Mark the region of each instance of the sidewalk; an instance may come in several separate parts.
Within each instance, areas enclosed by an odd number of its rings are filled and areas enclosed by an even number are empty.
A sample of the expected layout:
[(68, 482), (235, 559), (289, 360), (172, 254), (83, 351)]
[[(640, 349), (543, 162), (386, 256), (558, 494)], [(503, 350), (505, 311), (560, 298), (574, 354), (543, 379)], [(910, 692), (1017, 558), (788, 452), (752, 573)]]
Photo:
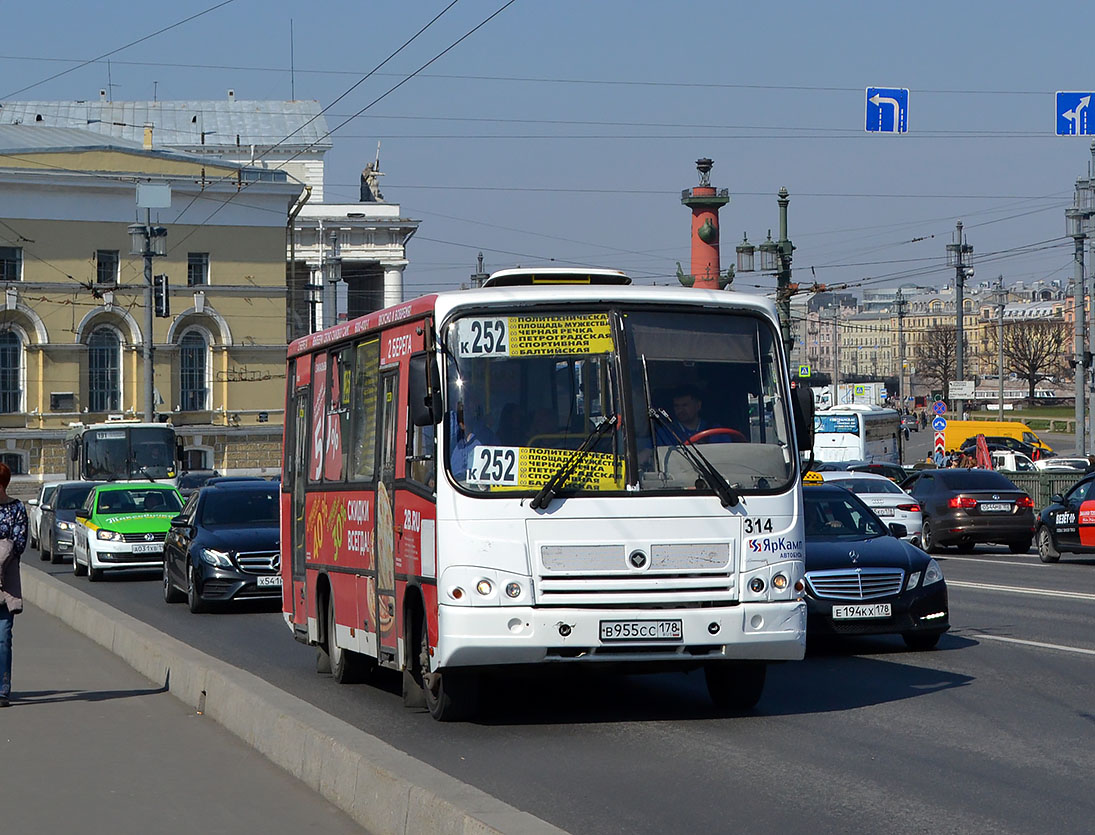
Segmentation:
[(114, 654), (30, 605), (16, 618), (14, 630), (13, 699), (11, 707), (0, 710), (0, 799), (5, 831), (31, 833), (78, 831), (124, 835), (216, 833), (299, 834), (305, 832), (360, 834), (363, 830), (333, 805), (212, 720), (197, 714), (165, 690), (163, 683), (151, 683)]

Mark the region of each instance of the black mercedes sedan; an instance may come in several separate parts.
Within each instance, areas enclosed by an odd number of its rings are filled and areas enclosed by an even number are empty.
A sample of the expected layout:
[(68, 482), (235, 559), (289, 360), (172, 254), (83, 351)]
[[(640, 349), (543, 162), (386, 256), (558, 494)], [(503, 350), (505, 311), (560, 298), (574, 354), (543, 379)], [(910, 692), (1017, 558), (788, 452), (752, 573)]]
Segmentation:
[(163, 596), (166, 603), (187, 602), (192, 613), (204, 612), (213, 603), (256, 599), (281, 600), (279, 485), (260, 480), (222, 483), (202, 488), (188, 499), (181, 513), (173, 519), (165, 542), (163, 576)]
[(1045, 563), (1058, 562), (1062, 553), (1095, 553), (1095, 473), (1080, 480), (1063, 495), (1052, 495), (1049, 505), (1039, 513), (1036, 525), (1036, 542), (1040, 560)]
[(931, 650), (949, 627), (948, 594), (941, 567), (927, 553), (901, 539), (907, 532), (901, 524), (888, 527), (854, 494), (833, 485), (804, 486), (806, 593), (808, 612), (807, 635), (859, 635), (900, 634), (909, 649)]

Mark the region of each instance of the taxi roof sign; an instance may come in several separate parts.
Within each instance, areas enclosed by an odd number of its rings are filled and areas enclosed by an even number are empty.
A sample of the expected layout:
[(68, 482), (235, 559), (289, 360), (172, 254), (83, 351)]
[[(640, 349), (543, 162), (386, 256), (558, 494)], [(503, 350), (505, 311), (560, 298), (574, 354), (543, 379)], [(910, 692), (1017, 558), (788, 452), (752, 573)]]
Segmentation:
[(483, 287), (501, 287), (547, 285), (631, 285), (631, 278), (620, 270), (547, 267), (548, 268), (519, 268), (502, 270), (492, 273), (483, 283)]
[(824, 483), (824, 480), (821, 474), (815, 471), (807, 471), (802, 478), (802, 483), (814, 485)]

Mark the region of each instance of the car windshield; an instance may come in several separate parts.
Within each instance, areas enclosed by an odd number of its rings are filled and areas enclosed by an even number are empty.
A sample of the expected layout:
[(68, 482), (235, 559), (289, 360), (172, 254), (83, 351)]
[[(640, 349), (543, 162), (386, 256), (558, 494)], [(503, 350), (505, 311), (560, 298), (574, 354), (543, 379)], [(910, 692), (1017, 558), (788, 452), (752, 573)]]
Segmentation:
[(896, 484), (888, 479), (847, 478), (832, 481), (837, 485), (845, 488), (856, 494), (899, 494), (903, 492)]
[(938, 471), (936, 477), (940, 478), (945, 487), (951, 490), (962, 491), (993, 490), (1017, 490), (1016, 486), (1004, 476), (989, 470), (959, 468)]
[(813, 539), (838, 540), (871, 538), (889, 535), (888, 531), (875, 515), (861, 501), (851, 494), (818, 493), (807, 489), (804, 493), (804, 516), (806, 537)]
[[(622, 490), (637, 483), (639, 491), (711, 490), (680, 444), (691, 440), (725, 480), (745, 492), (787, 487), (794, 468), (785, 392), (781, 389), (775, 330), (759, 317), (731, 312), (671, 311), (648, 312), (625, 310), (466, 316), (448, 324), (445, 341), (447, 362), (446, 464), (455, 483), (475, 493), (536, 492), (569, 461), (573, 469), (558, 492), (581, 493)], [(621, 356), (627, 356), (626, 397), (621, 394)], [(589, 450), (574, 459), (574, 453), (588, 440)], [(628, 461), (637, 462), (638, 473), (628, 473)]]
[(97, 512), (114, 514), (137, 513), (176, 513), (183, 507), (175, 491), (155, 488), (132, 488), (130, 489), (104, 490), (99, 494), (97, 502)]
[(83, 484), (61, 487), (57, 488), (56, 499), (54, 505), (55, 509), (62, 510), (73, 510), (82, 506), (90, 493), (95, 487), (94, 483)]
[(57, 489), (57, 486), (44, 487), (40, 501), (40, 504), (48, 504), (52, 498)]
[(204, 497), (199, 522), (206, 527), (229, 526), (276, 526), (280, 523), (278, 493), (274, 490), (250, 490), (213, 488)]

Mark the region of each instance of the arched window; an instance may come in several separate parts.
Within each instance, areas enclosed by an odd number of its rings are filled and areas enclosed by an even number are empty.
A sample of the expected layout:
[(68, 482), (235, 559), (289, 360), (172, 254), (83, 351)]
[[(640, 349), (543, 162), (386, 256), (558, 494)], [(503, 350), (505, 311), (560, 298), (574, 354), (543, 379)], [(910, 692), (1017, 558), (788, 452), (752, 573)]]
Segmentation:
[(89, 356), (88, 369), (88, 409), (92, 412), (119, 411), (121, 402), (121, 388), (120, 369), (121, 341), (117, 332), (109, 327), (100, 327), (93, 331), (88, 341)]
[(209, 406), (208, 363), (209, 346), (205, 335), (199, 331), (191, 330), (184, 334), (180, 342), (180, 391), (179, 406), (182, 411), (194, 411), (207, 410)]
[(22, 383), (21, 385), (23, 347), (21, 338), (17, 332), (11, 329), (0, 330), (0, 413), (14, 413), (22, 411)]

